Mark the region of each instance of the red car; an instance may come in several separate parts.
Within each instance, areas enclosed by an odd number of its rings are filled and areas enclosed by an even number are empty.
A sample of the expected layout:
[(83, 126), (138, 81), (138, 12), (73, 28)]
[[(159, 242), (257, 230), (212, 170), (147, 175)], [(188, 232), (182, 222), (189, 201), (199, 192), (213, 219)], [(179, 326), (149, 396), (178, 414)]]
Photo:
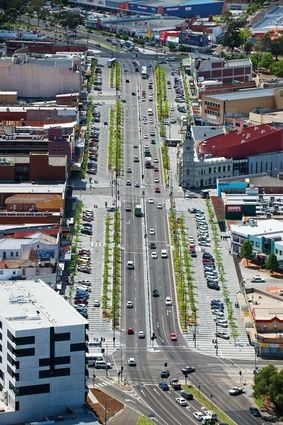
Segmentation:
[(161, 193), (161, 191), (159, 187), (156, 187), (155, 189), (155, 193)]
[(79, 304), (83, 304), (88, 305), (88, 303), (87, 299), (81, 298), (75, 298), (74, 303), (75, 305)]
[(177, 341), (177, 336), (175, 332), (171, 332), (170, 335), (170, 340), (173, 341)]
[(155, 172), (159, 172), (159, 168), (156, 166), (155, 165), (154, 170)]
[(127, 331), (127, 334), (131, 335), (134, 334), (134, 329), (131, 327), (129, 327)]

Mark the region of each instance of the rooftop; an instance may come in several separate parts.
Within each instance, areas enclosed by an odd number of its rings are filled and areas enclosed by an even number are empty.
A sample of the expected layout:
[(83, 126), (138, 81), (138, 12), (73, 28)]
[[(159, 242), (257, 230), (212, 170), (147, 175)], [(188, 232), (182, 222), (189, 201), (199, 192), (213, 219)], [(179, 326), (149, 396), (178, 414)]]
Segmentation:
[(40, 279), (35, 280), (15, 281), (0, 281), (0, 297), (1, 301), (0, 310), (0, 315), (6, 319), (11, 327), (16, 331), (18, 330), (33, 329), (48, 327), (64, 326), (85, 325), (88, 323), (63, 297), (58, 294)]
[(49, 185), (43, 184), (21, 183), (14, 183), (16, 184), (10, 183), (1, 183), (0, 186), (0, 193), (6, 193), (10, 194), (14, 193), (21, 194), (19, 193), (26, 194), (30, 194), (34, 193), (43, 194), (51, 193), (56, 194), (63, 194), (65, 190), (65, 184), (55, 184)]
[(216, 100), (226, 101), (227, 100), (242, 100), (256, 98), (265, 97), (274, 95), (274, 93), (273, 89), (250, 89), (248, 90), (242, 90), (234, 92), (212, 95), (208, 95), (204, 97), (207, 98), (212, 98)]
[(253, 185), (256, 187), (283, 187), (283, 181), (277, 178), (272, 177), (266, 174), (267, 173), (264, 173), (260, 174), (253, 174), (247, 175), (235, 176), (224, 178), (220, 178), (218, 179), (219, 183), (240, 182), (244, 182), (250, 184), (248, 185)]
[(271, 237), (275, 234), (282, 233), (283, 235), (283, 222), (273, 219), (267, 219), (265, 220), (253, 220), (249, 223), (236, 225), (231, 224), (231, 231), (246, 237), (249, 235), (254, 236), (258, 236), (262, 235)]
[(251, 31), (253, 33), (265, 33), (271, 30), (283, 31), (283, 6), (277, 6), (267, 13), (265, 15), (263, 18), (252, 26)]
[(224, 134), (225, 132), (225, 127), (223, 126), (198, 126), (194, 125), (190, 127), (192, 132), (193, 137), (196, 142), (205, 140), (206, 139), (217, 135)]

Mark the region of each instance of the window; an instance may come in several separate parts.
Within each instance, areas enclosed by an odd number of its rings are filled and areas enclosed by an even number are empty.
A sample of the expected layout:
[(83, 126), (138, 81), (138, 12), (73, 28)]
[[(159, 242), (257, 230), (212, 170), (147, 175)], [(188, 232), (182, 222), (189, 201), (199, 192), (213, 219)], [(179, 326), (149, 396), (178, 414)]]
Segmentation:
[(211, 172), (211, 167), (209, 167), (209, 175)]
[(15, 256), (18, 257), (19, 255), (18, 251), (17, 253), (16, 251)]
[(14, 256), (14, 252), (11, 251), (10, 253), (10, 257), (13, 258)]
[(70, 333), (68, 332), (64, 333), (62, 333), (54, 334), (54, 340), (57, 341), (66, 341), (70, 340)]
[(51, 377), (68, 376), (70, 375), (70, 368), (64, 368), (60, 369), (55, 369), (49, 370), (39, 371), (39, 378), (42, 379)]
[(16, 337), (14, 341), (16, 345), (23, 345), (34, 344), (35, 342), (35, 337), (33, 336), (26, 336), (24, 337)]
[(282, 254), (282, 250), (279, 251), (280, 257)]
[(227, 168), (228, 171), (230, 171), (230, 165), (228, 165)]
[(70, 356), (62, 356), (60, 357), (56, 357), (52, 359), (49, 358), (39, 359), (39, 367), (46, 366), (54, 365), (69, 364), (70, 362)]
[(0, 270), (0, 274), (3, 275), (3, 270)]
[[(17, 396), (23, 396), (27, 395), (38, 394), (49, 393), (50, 391), (50, 385), (48, 384), (41, 384), (43, 385), (38, 385), (26, 386), (15, 388), (13, 386), (16, 397)], [(9, 383), (9, 384), (13, 385), (10, 383)]]
[(70, 345), (70, 350), (71, 352), (76, 351), (85, 351), (86, 349), (86, 345), (83, 341), (83, 343), (75, 343)]
[(15, 350), (15, 353), (17, 357), (21, 357), (34, 356), (35, 354), (35, 348), (28, 348), (26, 349), (21, 349)]
[(226, 170), (225, 164), (223, 167), (223, 172), (227, 171)]

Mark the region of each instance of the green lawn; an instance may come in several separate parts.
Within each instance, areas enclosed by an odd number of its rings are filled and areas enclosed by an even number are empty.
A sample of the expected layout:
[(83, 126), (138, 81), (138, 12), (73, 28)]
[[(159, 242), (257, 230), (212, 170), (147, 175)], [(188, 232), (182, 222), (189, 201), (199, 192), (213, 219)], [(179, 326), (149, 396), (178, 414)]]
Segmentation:
[(144, 416), (140, 416), (137, 421), (136, 424), (137, 425), (152, 425), (153, 422), (151, 420)]
[(226, 425), (236, 425), (236, 423), (219, 408), (208, 398), (203, 394), (195, 387), (191, 385), (187, 385), (189, 386), (184, 386), (184, 389), (193, 394), (194, 398), (195, 399), (199, 401), (203, 406), (217, 414), (218, 420), (219, 420), (228, 424)]

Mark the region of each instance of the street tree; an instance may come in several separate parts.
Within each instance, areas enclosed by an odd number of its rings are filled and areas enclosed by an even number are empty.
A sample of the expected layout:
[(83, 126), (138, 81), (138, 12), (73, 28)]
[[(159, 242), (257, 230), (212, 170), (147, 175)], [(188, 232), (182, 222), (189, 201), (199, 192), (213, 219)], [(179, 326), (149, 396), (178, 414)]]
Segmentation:
[(278, 77), (282, 78), (283, 76), (283, 59), (274, 62), (270, 67), (271, 72)]
[(223, 40), (223, 44), (226, 48), (227, 47), (231, 49), (232, 58), (233, 56), (234, 49), (240, 47), (242, 43), (242, 39), (241, 34), (239, 30), (238, 24), (236, 22), (232, 21), (232, 22), (228, 24), (227, 29), (224, 35)]
[(276, 39), (272, 40), (271, 43), (270, 48), (271, 52), (275, 57), (276, 61), (278, 60), (278, 56), (281, 55), (283, 55), (283, 35), (282, 35)]
[(253, 396), (256, 398), (267, 398), (273, 402), (276, 406), (281, 415), (283, 411), (283, 370), (278, 370), (274, 365), (270, 365), (261, 369), (254, 377)]
[(268, 51), (263, 53), (259, 62), (259, 66), (265, 68), (265, 69), (269, 69), (274, 60), (273, 55)]
[(253, 247), (250, 240), (246, 240), (242, 243), (240, 251), (240, 256), (241, 258), (245, 258), (247, 262), (247, 266), (248, 264), (249, 259), (251, 256), (253, 251)]
[(84, 22), (83, 18), (80, 13), (75, 12), (71, 11), (61, 10), (57, 15), (58, 21), (60, 25), (66, 29), (72, 30), (72, 31), (76, 32), (78, 26), (84, 24)]
[(278, 269), (278, 260), (276, 254), (272, 253), (267, 257), (266, 263), (266, 267), (269, 271), (270, 269), (271, 274)]
[(251, 35), (251, 31), (249, 30), (250, 29), (245, 27), (240, 29), (240, 33), (242, 41), (242, 46), (246, 46), (244, 45), (248, 42), (248, 38), (249, 39)]

